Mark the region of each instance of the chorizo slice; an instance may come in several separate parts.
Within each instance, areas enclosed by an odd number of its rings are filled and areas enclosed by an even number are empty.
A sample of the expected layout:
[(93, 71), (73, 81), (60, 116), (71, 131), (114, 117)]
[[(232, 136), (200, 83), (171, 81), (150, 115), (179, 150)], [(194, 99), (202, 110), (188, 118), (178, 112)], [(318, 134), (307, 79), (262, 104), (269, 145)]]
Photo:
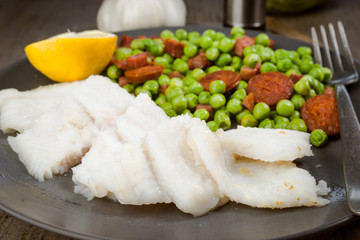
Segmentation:
[(165, 40), (165, 51), (172, 56), (176, 58), (180, 58), (183, 54), (183, 50), (185, 46), (186, 45), (182, 42), (178, 41), (177, 40), (168, 38), (168, 39)]
[(123, 35), (120, 41), (120, 42), (119, 46), (121, 47), (125, 47), (130, 48), (130, 46), (131, 42), (135, 39), (134, 38), (128, 35)]
[(307, 127), (310, 132), (316, 129), (321, 129), (329, 136), (338, 136), (340, 133), (337, 102), (335, 97), (327, 94), (322, 94), (310, 98), (307, 100), (301, 109), (301, 118), (306, 122)]
[(110, 63), (115, 65), (118, 68), (122, 70), (129, 70), (131, 69), (128, 65), (126, 60), (117, 60), (113, 58)]
[(143, 52), (144, 53), (139, 53), (133, 56), (130, 56), (126, 58), (126, 62), (128, 67), (131, 68), (137, 68), (145, 66), (148, 64), (147, 58), (147, 54)]
[(241, 68), (240, 73), (240, 79), (246, 81), (248, 81), (253, 77), (260, 73), (261, 64), (262, 63), (258, 62), (255, 68), (251, 68), (251, 67), (245, 65)]
[(138, 68), (131, 70), (125, 71), (124, 75), (128, 81), (128, 82), (135, 83), (142, 83), (148, 80), (157, 79), (162, 73), (164, 69), (165, 68), (161, 65), (158, 65), (154, 66), (146, 66)]
[(203, 69), (211, 65), (212, 63), (207, 59), (205, 54), (204, 52), (200, 52), (198, 55), (188, 60), (188, 65), (190, 70), (197, 68), (199, 68)]
[(168, 76), (170, 78), (178, 78), (183, 79), (184, 77), (184, 75), (177, 71), (173, 71), (169, 73)]
[(226, 91), (228, 91), (236, 87), (238, 84), (240, 80), (240, 76), (238, 73), (228, 70), (219, 70), (221, 71), (217, 71), (207, 74), (199, 80), (199, 82), (204, 88), (204, 90), (209, 91), (209, 86), (212, 81), (217, 80), (221, 80), (225, 82), (226, 86)]
[(241, 57), (243, 57), (243, 49), (248, 46), (251, 46), (255, 44), (255, 39), (245, 35), (243, 37), (239, 38), (237, 38), (234, 45), (234, 49), (233, 49), (235, 54)]
[(267, 104), (273, 109), (279, 101), (283, 99), (289, 99), (293, 92), (293, 87), (294, 85), (291, 79), (284, 74), (279, 72), (269, 72), (265, 73), (259, 74), (249, 80), (247, 90), (248, 93), (254, 93), (255, 103), (263, 102)]
[(249, 93), (244, 99), (242, 102), (242, 105), (252, 112), (255, 105), (255, 100), (254, 95), (253, 93)]
[(298, 74), (292, 73), (290, 76), (290, 78), (293, 82), (294, 84), (302, 78), (304, 76), (302, 74)]

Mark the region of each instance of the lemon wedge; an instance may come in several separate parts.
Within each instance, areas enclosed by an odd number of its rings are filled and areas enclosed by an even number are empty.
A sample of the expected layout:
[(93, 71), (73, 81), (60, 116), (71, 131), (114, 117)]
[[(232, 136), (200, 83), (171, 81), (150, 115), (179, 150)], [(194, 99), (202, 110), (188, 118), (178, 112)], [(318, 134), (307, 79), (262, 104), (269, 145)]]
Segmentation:
[(78, 80), (82, 80), (92, 75), (101, 73), (111, 59), (116, 48), (117, 41), (117, 37), (115, 34), (94, 30), (85, 31), (77, 33), (73, 32), (69, 32), (57, 35), (47, 39), (27, 45), (25, 48), (25, 52), (31, 64), (38, 70), (46, 76), (51, 79), (58, 82), (69, 82)]

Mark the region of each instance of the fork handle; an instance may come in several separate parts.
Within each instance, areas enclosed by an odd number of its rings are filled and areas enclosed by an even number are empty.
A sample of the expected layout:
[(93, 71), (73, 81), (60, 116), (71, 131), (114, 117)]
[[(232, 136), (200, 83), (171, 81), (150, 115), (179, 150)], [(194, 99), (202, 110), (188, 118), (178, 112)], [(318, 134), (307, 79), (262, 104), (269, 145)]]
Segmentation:
[(343, 167), (345, 182), (345, 186), (347, 194), (348, 205), (351, 212), (356, 215), (360, 215), (360, 127), (358, 119), (346, 87), (342, 84), (337, 84), (336, 89), (337, 101), (340, 126), (341, 145), (342, 153)]

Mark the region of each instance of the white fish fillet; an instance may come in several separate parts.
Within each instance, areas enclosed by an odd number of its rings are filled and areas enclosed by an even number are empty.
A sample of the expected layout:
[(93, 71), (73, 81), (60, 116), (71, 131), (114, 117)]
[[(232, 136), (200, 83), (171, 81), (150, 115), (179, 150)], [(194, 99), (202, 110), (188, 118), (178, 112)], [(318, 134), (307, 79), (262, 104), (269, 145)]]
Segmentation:
[(106, 196), (118, 201), (123, 204), (140, 205), (145, 204), (166, 203), (170, 202), (170, 197), (166, 192), (161, 189), (153, 175), (142, 150), (138, 146), (127, 143), (121, 143), (114, 133), (114, 130), (107, 130), (99, 134), (90, 150), (84, 157), (81, 164), (73, 168), (73, 180), (75, 184), (75, 192), (83, 195), (90, 200), (95, 197), (101, 198)]
[(24, 164), (28, 171), (32, 176), (40, 181), (51, 178), (56, 174), (62, 174), (68, 171), (70, 167), (74, 166), (80, 162), (81, 158), (91, 146), (91, 142), (96, 132), (91, 120), (79, 105), (75, 104), (73, 98), (69, 96), (63, 98), (61, 103), (41, 116), (36, 122), (32, 128), (26, 129), (23, 133), (19, 134), (15, 137), (9, 136), (8, 141), (12, 149), (18, 154), (20, 161)]
[(172, 196), (172, 200), (178, 208), (184, 212), (197, 216), (205, 214), (224, 202), (222, 200), (223, 196), (218, 190), (217, 186), (204, 167), (196, 161), (194, 154), (192, 150), (187, 143), (187, 137), (189, 130), (191, 119), (189, 116), (178, 116), (169, 121), (165, 121), (160, 125), (149, 133), (145, 140), (145, 146), (148, 150), (150, 163), (161, 187), (167, 191)]
[[(193, 125), (190, 131), (191, 136), (196, 146), (205, 166), (216, 181), (220, 190), (231, 200), (240, 203), (255, 207), (282, 208), (300, 206), (322, 206), (330, 202), (320, 196), (325, 194), (329, 191), (324, 184), (317, 185), (314, 178), (305, 170), (299, 168), (291, 162), (282, 161), (274, 162), (267, 162), (256, 160), (243, 159), (235, 162), (232, 152), (223, 151), (218, 138), (205, 129), (199, 126)], [(257, 144), (258, 149), (262, 148), (263, 144)], [(254, 134), (260, 139), (261, 134)], [(275, 137), (274, 142), (279, 141)], [(199, 125), (203, 123), (196, 123)]]
[(236, 129), (232, 129), (227, 131), (217, 131), (218, 136), (223, 150), (237, 155), (269, 162), (280, 161), (290, 161), (307, 156), (312, 156), (311, 146), (309, 139), (310, 134), (298, 131), (279, 129), (268, 129), (244, 127), (240, 126)]

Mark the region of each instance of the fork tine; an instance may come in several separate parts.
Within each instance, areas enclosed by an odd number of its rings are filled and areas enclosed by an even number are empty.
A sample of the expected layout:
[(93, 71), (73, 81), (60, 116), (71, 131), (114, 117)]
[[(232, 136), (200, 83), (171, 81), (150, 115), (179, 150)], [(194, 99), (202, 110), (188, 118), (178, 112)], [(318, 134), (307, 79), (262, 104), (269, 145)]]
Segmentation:
[(331, 57), (329, 46), (326, 33), (325, 27), (322, 24), (320, 27), (321, 37), (322, 35), (322, 41), (324, 45), (324, 49), (326, 58), (330, 69), (333, 71), (334, 71), (334, 69)]
[(323, 65), (323, 63), (320, 48), (319, 42), (315, 27), (313, 27), (312, 26), (311, 31), (314, 53), (315, 62), (321, 64), (319, 65)]
[(338, 25), (340, 37), (341, 38), (344, 50), (345, 59), (350, 66), (356, 70), (356, 68), (354, 62), (349, 45), (345, 31), (344, 27), (341, 21), (338, 21)]
[(336, 60), (337, 65), (341, 71), (344, 71), (344, 69), (342, 61), (338, 44), (336, 34), (334, 28), (334, 27), (330, 22), (328, 26), (329, 28), (330, 37), (332, 41), (332, 45), (334, 49), (336, 58), (337, 62)]

